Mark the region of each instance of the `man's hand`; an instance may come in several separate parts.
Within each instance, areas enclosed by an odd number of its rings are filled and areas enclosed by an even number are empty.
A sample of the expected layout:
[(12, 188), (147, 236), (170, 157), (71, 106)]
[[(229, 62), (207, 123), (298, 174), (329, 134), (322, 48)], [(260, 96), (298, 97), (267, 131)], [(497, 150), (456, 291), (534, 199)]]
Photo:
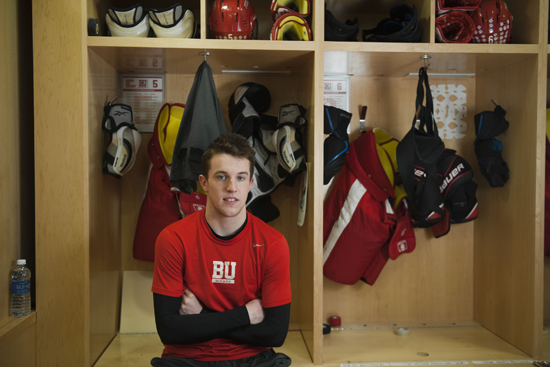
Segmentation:
[(254, 299), (250, 301), (245, 305), (247, 309), (249, 316), (251, 325), (257, 324), (263, 321), (264, 317), (264, 313), (261, 300), (257, 299)]
[(201, 303), (195, 295), (187, 287), (182, 297), (182, 301), (179, 312), (180, 315), (189, 315), (198, 314), (202, 311), (203, 307)]

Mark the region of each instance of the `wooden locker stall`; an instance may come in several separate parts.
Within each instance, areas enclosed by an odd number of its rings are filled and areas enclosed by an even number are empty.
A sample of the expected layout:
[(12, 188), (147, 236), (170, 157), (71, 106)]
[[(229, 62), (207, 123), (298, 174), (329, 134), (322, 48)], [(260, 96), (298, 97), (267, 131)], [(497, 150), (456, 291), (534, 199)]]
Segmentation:
[[(102, 158), (109, 141), (101, 129), (104, 104), (119, 95), (120, 73), (163, 73), (166, 77), (166, 103), (185, 103), (196, 72), (203, 59), (201, 52), (210, 52), (207, 60), (213, 72), (219, 100), (230, 131), (227, 109), (229, 97), (240, 84), (252, 81), (263, 84), (269, 89), (273, 101), (267, 113), (277, 117), (279, 106), (297, 101), (307, 109), (307, 125), (303, 132), (308, 157), (316, 157), (314, 102), (316, 83), (322, 75), (314, 41), (303, 43), (269, 42), (268, 27), (260, 28), (260, 40), (247, 43), (207, 39), (205, 14), (212, 4), (205, 1), (189, 2), (201, 26), (198, 39), (128, 39), (105, 36), (104, 14), (108, 6), (122, 8), (133, 5), (122, 1), (90, 1), (74, 2), (67, 6), (61, 0), (34, 4), (36, 84), (42, 94), (38, 97), (36, 115), (41, 116), (37, 125), (37, 193), (41, 199), (37, 206), (37, 257), (41, 259), (38, 297), (42, 320), (38, 329), (37, 358), (39, 365), (48, 365), (54, 361), (62, 365), (94, 365), (119, 331), (122, 273), (128, 270), (153, 270), (153, 264), (133, 260), (132, 249), (137, 218), (145, 190), (149, 167), (147, 148), (151, 133), (143, 133), (137, 161), (131, 171), (119, 180), (102, 173)], [(300, 176), (293, 187), (281, 185), (271, 197), (282, 215), (270, 224), (285, 234), (291, 251), (292, 304), (291, 327), (304, 333), (297, 340), (303, 347), (304, 358), (311, 359), (304, 344), (313, 344), (314, 337), (315, 314), (314, 293), (321, 291), (313, 285), (314, 252), (314, 188), (310, 188), (305, 225), (297, 226)], [(88, 37), (85, 32), (88, 18), (99, 18), (101, 37)], [(140, 68), (136, 60), (156, 58), (159, 68)], [(257, 14), (266, 26), (271, 18), (269, 8)], [(169, 2), (143, 3), (144, 8), (170, 6)], [(315, 165), (310, 161), (309, 181), (314, 183)], [(157, 336), (158, 356), (163, 351)], [(67, 146), (58, 142), (69, 140)], [(62, 278), (63, 287), (56, 281)]]
[[(312, 1), (313, 11), (309, 20), (315, 39), (309, 42), (268, 41), (272, 22), (268, 0), (251, 0), (259, 20), (259, 41), (215, 40), (208, 30), (208, 16), (214, 0), (193, 0), (185, 4), (193, 10), (200, 26), (198, 39), (137, 39), (105, 37), (105, 13), (109, 6), (124, 8), (135, 4), (126, 0), (91, 0), (72, 2), (50, 0), (33, 3), (36, 141), (37, 321), (37, 365), (109, 366), (121, 362), (124, 355), (147, 366), (148, 360), (140, 360), (136, 352), (155, 353), (148, 335), (118, 335), (123, 271), (152, 270), (154, 265), (132, 258), (133, 237), (150, 166), (146, 148), (152, 133), (144, 133), (135, 166), (120, 181), (102, 173), (102, 157), (108, 143), (101, 129), (103, 106), (119, 94), (120, 73), (164, 73), (166, 82), (166, 103), (185, 103), (203, 52), (207, 51), (223, 113), (236, 86), (251, 81), (267, 86), (273, 99), (268, 114), (277, 115), (278, 107), (295, 99), (307, 109), (306, 139), (309, 186), (305, 226), (296, 225), (299, 179), (294, 187), (280, 186), (272, 196), (282, 215), (270, 224), (286, 236), (291, 250), (292, 311), (288, 350), (296, 365), (337, 365), (349, 363), (430, 363), (440, 361), (519, 361), (542, 357), (543, 291), (542, 245), (544, 128), (548, 47), (546, 43), (548, 1), (507, 0), (514, 17), (513, 40), (509, 45), (445, 44), (435, 43), (435, 0), (405, 1), (417, 6), (424, 33), (419, 43), (377, 43), (359, 42), (324, 42), (324, 2)], [(429, 56), (429, 73), (444, 73), (441, 77), (430, 76), (431, 86), (461, 85), (466, 92), (467, 128), (462, 138), (445, 138), (446, 146), (454, 149), (474, 167), (480, 213), (475, 222), (453, 225), (449, 234), (436, 240), (429, 229), (416, 229), (417, 247), (414, 252), (388, 262), (375, 285), (344, 286), (323, 278), (323, 85), (325, 73), (350, 76), (351, 140), (359, 136), (359, 106), (368, 105), (366, 128), (381, 127), (400, 140), (412, 125), (417, 77), (409, 75), (424, 65), (423, 56)], [(493, 108), (491, 98), (507, 109), (510, 127), (500, 138), (512, 177), (503, 189), (490, 188), (478, 169), (474, 151), (473, 115)], [(327, 0), (326, 5), (340, 21), (358, 17), (362, 30), (375, 27), (398, 1)], [(332, 315), (342, 316), (343, 328), (322, 336), (322, 325)], [(86, 36), (88, 18), (99, 19), (100, 37)], [(140, 69), (135, 64), (141, 58), (157, 58), (161, 67)], [(173, 2), (147, 0), (143, 8), (173, 6)], [(409, 327), (409, 337), (395, 336), (396, 327)], [(457, 73), (470, 73), (466, 78), (449, 77)], [(133, 344), (126, 350), (123, 344), (131, 339)]]
[[(415, 251), (388, 262), (374, 286), (359, 282), (351, 287), (323, 279), (323, 322), (333, 315), (341, 316), (343, 325), (324, 337), (323, 349), (324, 363), (401, 362), (427, 363), (439, 361), (517, 360), (542, 357), (542, 298), (541, 227), (542, 211), (541, 160), (543, 156), (541, 132), (544, 116), (541, 96), (545, 93), (546, 55), (541, 56), (541, 48), (546, 53), (547, 3), (506, 1), (514, 17), (511, 45), (443, 44), (435, 42), (435, 1), (420, 2), (408, 1), (419, 9), (420, 23), (426, 26), (420, 43), (400, 44), (353, 42), (348, 43), (324, 42), (325, 60), (338, 60), (338, 55), (350, 61), (340, 74), (349, 75), (352, 119), (351, 138), (359, 136), (359, 106), (368, 105), (366, 128), (381, 127), (398, 139), (402, 139), (411, 127), (418, 78), (408, 77), (424, 65), (423, 56), (428, 56), (431, 87), (444, 87), (446, 91), (459, 84), (465, 89), (466, 127), (462, 137), (443, 136), (446, 147), (454, 149), (469, 162), (474, 170), (474, 180), (478, 185), (479, 216), (474, 222), (452, 225), (449, 235), (436, 239), (430, 229), (415, 229), (417, 244)], [(502, 188), (491, 188), (480, 172), (474, 151), (474, 114), (493, 109), (492, 98), (506, 109), (510, 128), (498, 138), (504, 145), (504, 156), (511, 170), (510, 181)], [(341, 22), (358, 17), (362, 29), (373, 29), (395, 3), (379, 2), (379, 8), (356, 1), (343, 2), (329, 1), (327, 6)], [(407, 337), (395, 335), (398, 327), (408, 328), (410, 333)], [(337, 65), (325, 65), (325, 71), (339, 73)], [(453, 74), (471, 74), (461, 78), (453, 77)]]

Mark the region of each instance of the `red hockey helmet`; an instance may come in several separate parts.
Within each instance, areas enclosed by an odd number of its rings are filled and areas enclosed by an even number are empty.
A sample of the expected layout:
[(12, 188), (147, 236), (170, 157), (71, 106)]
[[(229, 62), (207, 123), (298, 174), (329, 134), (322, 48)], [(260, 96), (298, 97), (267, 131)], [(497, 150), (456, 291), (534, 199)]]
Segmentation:
[(256, 23), (256, 14), (249, 0), (214, 0), (212, 10), (209, 16), (209, 24), (213, 37), (219, 39), (248, 39), (257, 38)]
[(473, 42), (478, 43), (490, 43), (501, 44), (508, 43), (511, 35), (513, 17), (508, 8), (506, 3), (502, 0), (484, 0), (479, 7), (471, 15), (475, 25), (475, 29), (474, 33)]

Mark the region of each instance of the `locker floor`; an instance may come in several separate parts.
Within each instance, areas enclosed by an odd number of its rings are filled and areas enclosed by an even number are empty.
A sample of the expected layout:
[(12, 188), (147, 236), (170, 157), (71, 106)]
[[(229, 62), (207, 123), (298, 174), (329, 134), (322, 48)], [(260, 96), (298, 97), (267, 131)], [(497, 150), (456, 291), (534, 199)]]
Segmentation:
[[(323, 336), (323, 367), (392, 367), (454, 365), (481, 365), (502, 366), (511, 364), (516, 367), (533, 367), (533, 359), (477, 324), (471, 322), (452, 326), (444, 326), (433, 324), (422, 326), (409, 326), (409, 336), (397, 336), (394, 328), (388, 328), (381, 325), (369, 324), (369, 328), (358, 328), (358, 324), (342, 324), (343, 330), (335, 329), (328, 335)], [(99, 367), (141, 367), (148, 366), (151, 359), (161, 354), (162, 346), (157, 334), (118, 334), (94, 366)], [(285, 344), (276, 350), (290, 356), (293, 361), (292, 366), (313, 366), (310, 356), (304, 342), (300, 331), (289, 331)], [(545, 351), (550, 351), (550, 336), (544, 337)], [(544, 358), (548, 359), (550, 355), (545, 353)]]

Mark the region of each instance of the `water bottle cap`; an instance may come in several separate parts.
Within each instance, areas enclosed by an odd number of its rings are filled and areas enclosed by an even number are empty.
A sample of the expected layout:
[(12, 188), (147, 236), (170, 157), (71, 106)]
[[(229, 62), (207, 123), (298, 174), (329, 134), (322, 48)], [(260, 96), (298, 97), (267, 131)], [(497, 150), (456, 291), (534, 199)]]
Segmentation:
[(18, 259), (16, 262), (17, 265), (26, 265), (26, 260), (24, 259)]

